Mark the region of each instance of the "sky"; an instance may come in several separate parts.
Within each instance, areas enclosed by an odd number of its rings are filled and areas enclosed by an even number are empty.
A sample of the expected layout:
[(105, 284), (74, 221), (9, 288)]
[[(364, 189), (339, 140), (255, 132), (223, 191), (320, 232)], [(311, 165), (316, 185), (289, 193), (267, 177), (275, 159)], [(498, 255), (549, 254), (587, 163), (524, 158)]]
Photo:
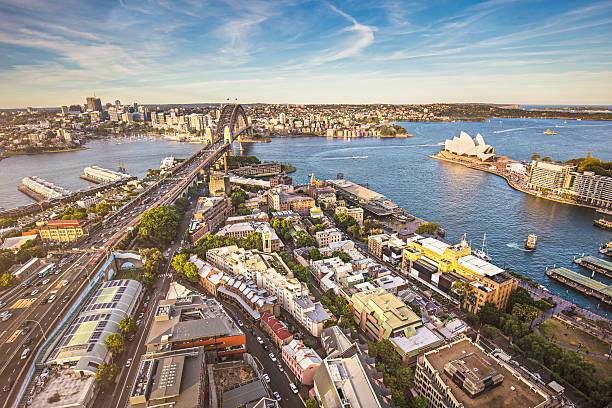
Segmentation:
[(261, 0), (60, 0), (0, 0), (0, 108), (59, 106), (85, 102), (85, 97), (95, 95), (108, 102), (151, 104), (223, 102), (229, 99), (245, 103), (377, 103), (488, 102), (492, 103), (612, 105), (612, 1), (516, 0), (463, 1), (459, 0), (426, 1), (374, 0), (335, 1)]

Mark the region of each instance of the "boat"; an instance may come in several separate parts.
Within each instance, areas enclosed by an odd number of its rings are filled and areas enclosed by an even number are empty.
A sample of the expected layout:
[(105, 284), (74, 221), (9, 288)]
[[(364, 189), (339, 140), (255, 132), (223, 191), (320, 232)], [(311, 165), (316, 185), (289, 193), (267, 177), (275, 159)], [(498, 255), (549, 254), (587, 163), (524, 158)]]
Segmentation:
[(525, 248), (529, 250), (534, 250), (536, 249), (537, 241), (537, 235), (533, 234), (529, 234), (525, 242)]
[(493, 259), (488, 255), (488, 251), (486, 245), (486, 231), (483, 236), (483, 242), (482, 247), (479, 251), (479, 249), (472, 249), (473, 255), (487, 262), (489, 262)]
[(612, 241), (611, 241), (602, 245), (599, 250), (600, 253), (608, 256), (612, 257)]
[(543, 134), (548, 135), (555, 135), (558, 134), (550, 129), (546, 129), (543, 133)]

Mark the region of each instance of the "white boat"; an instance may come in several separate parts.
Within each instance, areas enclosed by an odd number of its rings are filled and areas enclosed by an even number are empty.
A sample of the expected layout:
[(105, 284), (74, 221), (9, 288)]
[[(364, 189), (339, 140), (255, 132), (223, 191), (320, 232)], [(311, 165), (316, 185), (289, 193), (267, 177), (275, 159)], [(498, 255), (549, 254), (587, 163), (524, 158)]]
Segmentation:
[(473, 255), (487, 262), (489, 262), (493, 259), (488, 255), (488, 251), (486, 245), (486, 231), (483, 236), (483, 241), (482, 248), (480, 249), (472, 249)]

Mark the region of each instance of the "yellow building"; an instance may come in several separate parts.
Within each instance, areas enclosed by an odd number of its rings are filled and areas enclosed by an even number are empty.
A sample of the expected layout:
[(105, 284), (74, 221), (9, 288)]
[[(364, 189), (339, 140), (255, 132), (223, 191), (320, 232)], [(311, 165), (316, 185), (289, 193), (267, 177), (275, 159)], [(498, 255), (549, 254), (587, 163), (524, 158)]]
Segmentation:
[(353, 309), (355, 321), (366, 334), (377, 341), (400, 335), (407, 337), (412, 336), (416, 334), (416, 328), (422, 326), (422, 320), (403, 302), (395, 296), (382, 288), (378, 287), (373, 289), (355, 293), (351, 296), (350, 301)]
[(84, 235), (88, 234), (79, 220), (57, 220), (48, 222), (47, 225), (39, 230), (39, 234), (43, 240), (57, 241), (62, 242), (71, 242)]
[(431, 237), (420, 237), (411, 241), (408, 248), (404, 249), (402, 260), (402, 268), (410, 274), (438, 287), (447, 292), (451, 289), (453, 282), (458, 280), (469, 282), (467, 302), (464, 306), (471, 312), (477, 312), (486, 301), (490, 301), (496, 304), (499, 309), (505, 309), (510, 292), (519, 284), (502, 269), (473, 255), (470, 247), (465, 240), (455, 246)]

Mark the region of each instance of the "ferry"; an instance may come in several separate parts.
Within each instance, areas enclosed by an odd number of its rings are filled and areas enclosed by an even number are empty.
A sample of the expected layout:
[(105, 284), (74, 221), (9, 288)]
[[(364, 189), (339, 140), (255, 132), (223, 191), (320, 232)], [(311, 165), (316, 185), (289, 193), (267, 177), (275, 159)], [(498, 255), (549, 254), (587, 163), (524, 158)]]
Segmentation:
[(548, 135), (555, 135), (558, 134), (550, 129), (546, 129), (543, 133), (543, 134)]
[(612, 241), (611, 241), (604, 244), (600, 247), (599, 252), (605, 255), (612, 257)]
[(529, 250), (534, 250), (536, 249), (537, 241), (537, 235), (533, 234), (529, 234), (525, 242), (525, 248)]
[(609, 220), (605, 217), (608, 215), (612, 215), (611, 211), (602, 210), (598, 210), (597, 212), (605, 215), (604, 216), (604, 217), (597, 219), (593, 220), (594, 225), (600, 228), (608, 230), (612, 230), (612, 221)]

